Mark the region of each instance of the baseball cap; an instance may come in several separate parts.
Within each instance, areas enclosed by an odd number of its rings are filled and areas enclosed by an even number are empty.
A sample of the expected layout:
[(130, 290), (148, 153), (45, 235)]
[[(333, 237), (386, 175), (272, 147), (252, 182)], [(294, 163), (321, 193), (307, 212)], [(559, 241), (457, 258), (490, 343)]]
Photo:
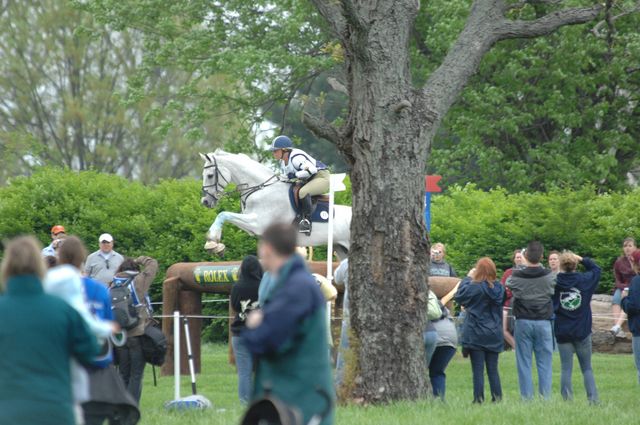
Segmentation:
[(51, 233), (55, 235), (61, 233), (66, 233), (64, 226), (60, 225), (56, 225), (52, 227), (51, 232)]
[(107, 233), (103, 233), (105, 234), (100, 235), (99, 240), (99, 242), (103, 242), (104, 241), (109, 242), (113, 242), (113, 236)]
[(637, 250), (633, 252), (631, 256), (633, 260), (636, 264), (640, 264), (640, 250)]

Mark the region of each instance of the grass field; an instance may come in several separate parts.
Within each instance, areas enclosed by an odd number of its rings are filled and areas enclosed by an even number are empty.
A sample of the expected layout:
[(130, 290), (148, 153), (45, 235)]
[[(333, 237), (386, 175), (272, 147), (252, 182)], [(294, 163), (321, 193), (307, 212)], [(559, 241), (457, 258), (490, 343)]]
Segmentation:
[[(505, 401), (494, 406), (490, 403), (480, 406), (472, 405), (472, 388), (470, 364), (458, 354), (448, 368), (447, 391), (447, 403), (424, 401), (413, 403), (401, 403), (380, 407), (347, 406), (338, 408), (336, 423), (341, 425), (446, 424), (465, 425), (469, 424), (514, 425), (520, 424), (535, 425), (640, 425), (640, 387), (637, 382), (633, 358), (629, 355), (594, 355), (594, 370), (602, 404), (590, 407), (586, 401), (579, 370), (574, 370), (574, 382), (575, 402), (563, 402), (559, 394), (560, 368), (558, 355), (554, 359), (554, 393), (552, 401), (523, 403), (519, 399), (514, 353), (508, 352), (500, 356), (500, 369)], [(227, 363), (227, 347), (223, 345), (209, 345), (202, 348), (203, 374), (198, 376), (198, 391), (214, 403), (214, 408), (204, 412), (168, 412), (163, 409), (163, 403), (173, 398), (173, 377), (160, 377), (157, 388), (153, 386), (151, 368), (147, 367), (141, 407), (143, 425), (231, 425), (239, 423), (243, 410), (237, 399), (235, 369)], [(189, 395), (190, 385), (187, 378), (183, 376), (182, 395)]]

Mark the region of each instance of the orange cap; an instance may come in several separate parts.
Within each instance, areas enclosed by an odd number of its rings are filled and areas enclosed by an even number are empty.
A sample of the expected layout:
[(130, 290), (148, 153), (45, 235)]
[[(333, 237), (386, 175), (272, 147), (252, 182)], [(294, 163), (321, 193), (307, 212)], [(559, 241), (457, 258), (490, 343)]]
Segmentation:
[(60, 233), (66, 233), (65, 228), (61, 225), (57, 225), (52, 227), (51, 232), (52, 234), (56, 235)]

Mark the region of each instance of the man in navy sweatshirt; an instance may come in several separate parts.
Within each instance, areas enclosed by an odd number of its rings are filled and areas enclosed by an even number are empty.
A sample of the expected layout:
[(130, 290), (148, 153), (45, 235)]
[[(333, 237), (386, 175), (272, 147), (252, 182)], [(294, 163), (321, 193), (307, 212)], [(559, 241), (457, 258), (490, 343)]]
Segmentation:
[[(598, 393), (591, 364), (592, 344), (591, 338), (592, 328), (592, 313), (590, 305), (591, 299), (600, 281), (601, 270), (591, 259), (581, 257), (569, 251), (565, 251), (559, 256), (560, 272), (557, 276), (554, 298), (554, 303), (556, 315), (555, 322), (555, 331), (558, 344), (562, 367), (561, 382), (561, 392), (564, 399), (569, 400), (573, 399), (572, 380), (573, 354), (577, 355), (583, 376), (585, 388), (589, 402), (598, 403)], [(575, 271), (579, 263), (585, 267), (586, 271), (582, 273)]]

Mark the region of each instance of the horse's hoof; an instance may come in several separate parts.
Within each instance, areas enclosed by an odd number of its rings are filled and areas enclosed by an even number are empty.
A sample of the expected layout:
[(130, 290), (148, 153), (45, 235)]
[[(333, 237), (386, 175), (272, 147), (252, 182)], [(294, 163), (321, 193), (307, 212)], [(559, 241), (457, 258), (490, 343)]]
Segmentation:
[(207, 241), (205, 244), (204, 248), (211, 254), (222, 256), (226, 247), (223, 243), (219, 243), (214, 241)]

